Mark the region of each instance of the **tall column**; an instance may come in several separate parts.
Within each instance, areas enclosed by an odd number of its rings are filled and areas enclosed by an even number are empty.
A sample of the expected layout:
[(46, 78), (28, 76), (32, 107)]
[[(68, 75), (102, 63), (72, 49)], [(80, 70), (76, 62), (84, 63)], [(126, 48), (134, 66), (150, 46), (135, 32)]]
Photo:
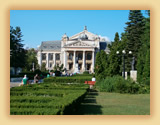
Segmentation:
[(73, 62), (73, 67), (75, 70), (76, 65), (75, 67), (76, 63), (76, 51), (74, 51)]
[(64, 68), (68, 69), (67, 68), (67, 63), (66, 65), (67, 61), (67, 58), (66, 51), (64, 51)]
[(60, 59), (60, 66), (62, 63), (62, 57), (61, 53), (59, 53)]
[(42, 63), (42, 54), (40, 50), (39, 55), (39, 63), (41, 69)]
[(95, 59), (95, 51), (93, 49), (92, 54), (92, 72), (94, 72)]
[(55, 59), (55, 53), (53, 53), (53, 69), (55, 66), (55, 62), (56, 64)]
[(49, 53), (46, 53), (46, 67), (48, 70), (49, 66)]
[(83, 68), (82, 66), (83, 71), (85, 71), (85, 51), (83, 51), (83, 66), (82, 64)]

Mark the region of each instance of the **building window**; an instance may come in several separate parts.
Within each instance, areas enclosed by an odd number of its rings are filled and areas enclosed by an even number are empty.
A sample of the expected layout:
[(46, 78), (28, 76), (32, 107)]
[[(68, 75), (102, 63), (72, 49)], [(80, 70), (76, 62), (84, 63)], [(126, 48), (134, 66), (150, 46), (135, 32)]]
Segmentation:
[(87, 60), (91, 60), (92, 56), (91, 53), (87, 53)]
[(73, 63), (69, 63), (69, 69), (70, 71), (73, 67)]
[(52, 63), (51, 64), (50, 62), (49, 67), (52, 68)]
[(60, 54), (56, 54), (56, 60), (60, 60)]
[(81, 70), (82, 70), (82, 66), (81, 62), (78, 66), (78, 69)]
[(82, 53), (78, 53), (78, 60), (82, 60)]
[(90, 70), (91, 64), (87, 64), (87, 70)]
[(72, 60), (73, 58), (73, 53), (69, 53), (69, 60)]
[(49, 53), (49, 60), (53, 60), (53, 54), (51, 53)]
[(46, 53), (42, 53), (42, 60), (46, 60)]

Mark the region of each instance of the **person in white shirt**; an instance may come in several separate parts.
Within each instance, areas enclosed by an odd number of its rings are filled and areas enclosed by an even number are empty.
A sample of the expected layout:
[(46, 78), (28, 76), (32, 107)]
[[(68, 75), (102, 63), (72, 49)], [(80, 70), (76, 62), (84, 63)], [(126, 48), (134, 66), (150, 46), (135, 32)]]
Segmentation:
[[(93, 75), (92, 81), (96, 81), (95, 75), (94, 77)], [(93, 87), (93, 85), (90, 85), (90, 89), (94, 88)]]
[(94, 77), (93, 75), (92, 81), (96, 81), (95, 75)]

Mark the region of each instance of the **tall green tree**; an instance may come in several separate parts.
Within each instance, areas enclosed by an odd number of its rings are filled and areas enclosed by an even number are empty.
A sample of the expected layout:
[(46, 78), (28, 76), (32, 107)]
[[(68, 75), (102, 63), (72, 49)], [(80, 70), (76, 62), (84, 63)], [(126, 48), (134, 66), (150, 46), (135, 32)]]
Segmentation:
[(149, 17), (147, 18), (145, 18), (145, 26), (144, 33), (141, 38), (142, 45), (139, 51), (138, 58), (137, 67), (138, 75), (137, 77), (139, 82), (141, 82), (143, 81), (143, 83), (146, 79), (150, 79), (150, 11), (148, 10), (147, 12)]
[(44, 72), (46, 71), (46, 63), (43, 62), (41, 67), (41, 71)]
[(144, 32), (144, 24), (145, 26), (144, 18), (140, 10), (130, 10), (129, 17), (129, 21), (125, 24), (127, 24), (127, 28), (126, 26), (125, 30), (127, 34), (127, 40), (128, 38), (126, 45), (126, 62), (125, 62), (127, 69), (125, 69), (129, 72), (131, 69), (131, 63), (132, 59), (130, 55), (127, 53), (130, 51), (132, 51), (132, 56), (136, 57), (135, 58), (135, 68), (136, 68), (138, 53), (138, 52), (142, 45), (141, 38), (141, 37)]
[(95, 69), (95, 75), (98, 76), (102, 71), (103, 73), (103, 70), (101, 64), (101, 60), (100, 53), (99, 51), (96, 55)]
[(53, 67), (53, 72), (54, 72), (56, 76), (60, 76), (62, 73), (63, 72), (65, 71), (64, 65), (62, 64), (60, 65), (58, 64)]
[(25, 66), (25, 62), (26, 52), (24, 48), (23, 49), (24, 44), (22, 44), (22, 40), (23, 42), (22, 37), (23, 37), (20, 27), (16, 27), (15, 30), (11, 25), (10, 27), (10, 67), (14, 67), (15, 69), (15, 73), (16, 75), (16, 71), (18, 67), (23, 68)]
[(110, 47), (109, 46), (110, 51), (108, 59), (109, 63), (107, 64), (109, 64), (107, 68), (107, 75), (111, 76), (119, 74), (120, 70), (120, 59), (116, 52), (119, 51), (120, 51), (119, 48), (120, 43), (119, 36), (118, 32), (116, 32), (114, 40), (114, 43), (113, 41)]
[(28, 71), (32, 70), (33, 66), (33, 62), (34, 64), (34, 66), (35, 70), (37, 66), (38, 67), (37, 53), (35, 49), (34, 48), (30, 48), (32, 49), (27, 50), (26, 55), (26, 62), (25, 69)]
[(102, 50), (96, 54), (95, 70), (95, 74), (97, 79), (102, 79), (106, 77), (107, 75), (107, 69), (106, 71), (107, 63), (107, 55), (104, 50)]

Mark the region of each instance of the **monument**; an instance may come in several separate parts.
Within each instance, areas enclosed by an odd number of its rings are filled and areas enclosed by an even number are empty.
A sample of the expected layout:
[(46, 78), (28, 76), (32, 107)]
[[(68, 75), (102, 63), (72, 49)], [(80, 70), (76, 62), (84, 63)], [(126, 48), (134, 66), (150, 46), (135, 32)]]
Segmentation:
[(132, 70), (130, 72), (130, 77), (135, 81), (137, 81), (137, 70), (134, 70), (135, 61), (135, 57), (132, 58), (131, 68)]
[(72, 73), (79, 73), (78, 61), (78, 57), (76, 57), (75, 63), (76, 61), (74, 72)]

